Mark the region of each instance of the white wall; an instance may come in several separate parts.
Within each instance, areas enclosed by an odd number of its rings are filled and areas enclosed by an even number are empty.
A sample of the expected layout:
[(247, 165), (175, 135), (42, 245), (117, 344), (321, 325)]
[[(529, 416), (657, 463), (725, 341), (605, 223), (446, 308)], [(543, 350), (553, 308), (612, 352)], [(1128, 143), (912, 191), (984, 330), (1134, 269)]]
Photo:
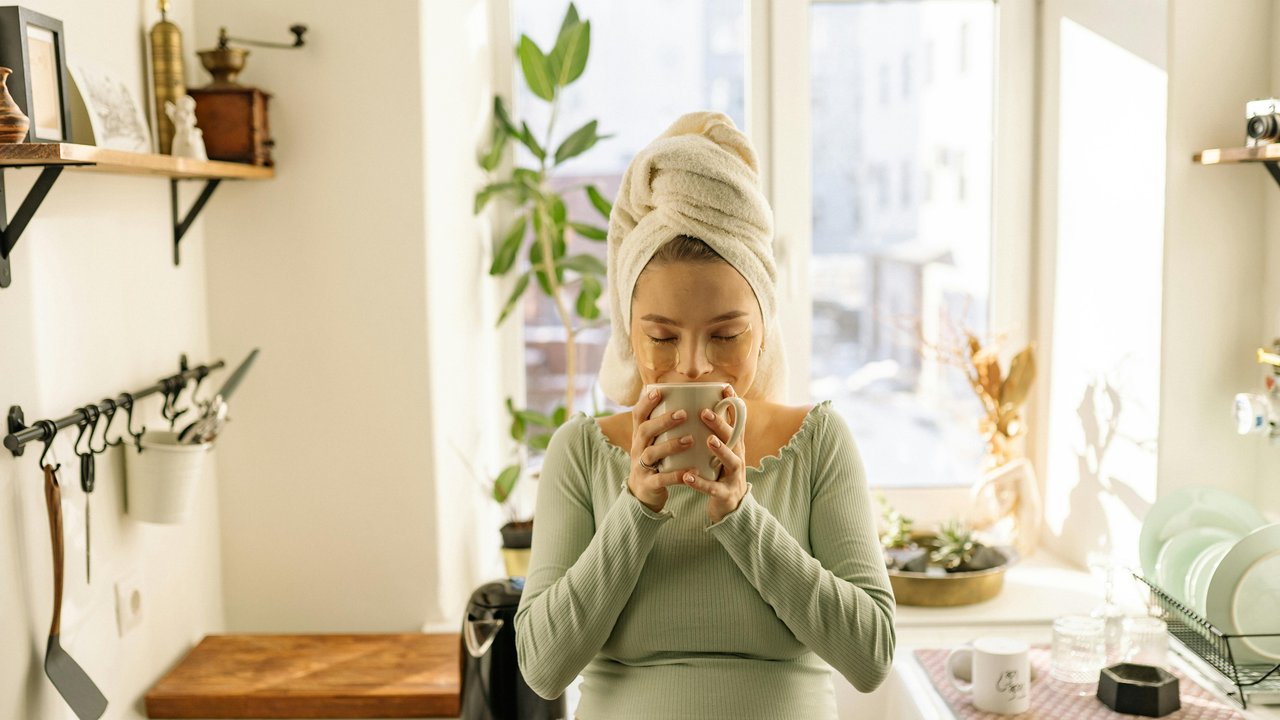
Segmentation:
[[(64, 171), (19, 242), (13, 256), (13, 285), (0, 291), (0, 397), (4, 409), (21, 404), (28, 421), (68, 415), (79, 405), (147, 386), (177, 370), (181, 352), (197, 364), (221, 356), (225, 349), (209, 342), (206, 320), (204, 239), (200, 222), (186, 236), (181, 267), (173, 267), (168, 181), (162, 179)], [(60, 431), (52, 453), (61, 464), (66, 551), (61, 643), (108, 697), (107, 718), (142, 718), (142, 693), (201, 636), (222, 629), (217, 488), (220, 447), (211, 460), (190, 521), (178, 526), (143, 525), (124, 514), (122, 448), (97, 458), (97, 486), (92, 498), (92, 583), (85, 583), (84, 501), (71, 444), (77, 434), (70, 428)], [(38, 461), (43, 446), (36, 442), (21, 458), (0, 451), (0, 637), (0, 717), (52, 720), (74, 717), (45, 674), (43, 664), (52, 607), (52, 570), (49, 531)], [(31, 0), (23, 5), (64, 21), (68, 61), (106, 65), (138, 95), (144, 87), (142, 32), (157, 19), (151, 3), (91, 3), (66, 0)], [(130, 574), (141, 578), (143, 622), (124, 638), (117, 636), (113, 583)], [(14, 213), (39, 171), (5, 171), (9, 214)], [(138, 420), (152, 429), (162, 427), (159, 395), (140, 400)], [(192, 50), (191, 2), (177, 0), (170, 16), (187, 34), (187, 51)], [(226, 442), (231, 445), (241, 433), (231, 431)]]
[(410, 631), (426, 626), (456, 629), (470, 589), (499, 570), (497, 517), (476, 520), (475, 513), (493, 510), (460, 461), (463, 456), (480, 466), (496, 409), (493, 367), (475, 364), (489, 353), (476, 329), (494, 316), (476, 281), (488, 264), (470, 205), (477, 182), (476, 134), (487, 111), (488, 24), (483, 0), (420, 3), (398, 0), (362, 5), (295, 1), (197, 1), (196, 18), (201, 28), (227, 27), (243, 38), (280, 38), (294, 21), (310, 26), (304, 50), (253, 50), (241, 81), (273, 92), (270, 113), (278, 178), (264, 185), (223, 185), (208, 212), (210, 334), (217, 347), (263, 350), (235, 411), (245, 441), (223, 452), (222, 519), (227, 623), (232, 631)]
[[(1096, 0), (1047, 0), (1041, 21), (1040, 288), (1039, 339), (1046, 355), (1038, 401), (1047, 405), (1047, 442), (1039, 444), (1037, 466), (1044, 468), (1049, 541), (1060, 553), (1082, 562), (1088, 550), (1110, 548), (1131, 559), (1140, 520), (1157, 496), (1190, 484), (1212, 484), (1279, 509), (1265, 473), (1260, 473), (1255, 439), (1236, 436), (1229, 416), (1233, 393), (1256, 388), (1262, 379), (1251, 350), (1272, 335), (1258, 330), (1276, 313), (1263, 303), (1263, 259), (1269, 259), (1263, 215), (1270, 181), (1261, 167), (1200, 167), (1190, 160), (1199, 149), (1243, 144), (1243, 103), (1269, 93), (1271, 5), (1263, 0), (1240, 0), (1208, 4), (1185, 0), (1146, 0), (1117, 5)], [(1113, 443), (1102, 449), (1113, 396), (1121, 407)]]

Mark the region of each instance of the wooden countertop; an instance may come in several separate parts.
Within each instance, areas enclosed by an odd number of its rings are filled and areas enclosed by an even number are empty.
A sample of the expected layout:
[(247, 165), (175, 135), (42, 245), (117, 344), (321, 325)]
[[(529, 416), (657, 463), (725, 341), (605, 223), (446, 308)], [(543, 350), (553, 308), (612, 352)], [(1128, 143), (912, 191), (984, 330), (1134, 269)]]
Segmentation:
[(458, 717), (460, 710), (461, 657), (459, 634), (403, 634), (253, 635), (208, 635), (146, 693), (145, 704), (149, 718), (355, 718)]

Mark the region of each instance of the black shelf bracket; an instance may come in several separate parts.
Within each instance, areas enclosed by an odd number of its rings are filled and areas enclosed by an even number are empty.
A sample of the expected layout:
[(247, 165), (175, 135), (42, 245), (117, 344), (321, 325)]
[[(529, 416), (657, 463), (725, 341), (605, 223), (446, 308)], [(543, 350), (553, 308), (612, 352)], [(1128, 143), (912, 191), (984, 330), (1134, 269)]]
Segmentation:
[(221, 182), (221, 178), (207, 179), (204, 189), (183, 218), (179, 221), (178, 196), (178, 179), (171, 179), (171, 209), (174, 228), (174, 253), (173, 257), (175, 267), (180, 264), (179, 246), (181, 240), (204, 207), (213, 193)]
[(3, 174), (4, 168), (0, 167), (0, 288), (10, 287), (12, 276), (10, 261), (11, 254), (25, 228), (63, 170), (61, 165), (44, 166), (42, 172), (20, 205), (12, 220), (8, 220), (5, 186)]
[(1263, 163), (1270, 174), (1275, 181), (1280, 185), (1280, 161), (1271, 160), (1263, 161)]

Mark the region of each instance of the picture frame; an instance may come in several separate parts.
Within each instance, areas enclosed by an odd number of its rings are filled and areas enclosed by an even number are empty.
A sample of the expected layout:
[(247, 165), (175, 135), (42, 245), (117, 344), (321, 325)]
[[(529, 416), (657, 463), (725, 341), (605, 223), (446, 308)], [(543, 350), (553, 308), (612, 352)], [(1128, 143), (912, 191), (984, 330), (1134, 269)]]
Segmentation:
[(152, 139), (145, 112), (138, 98), (123, 80), (105, 67), (89, 64), (75, 63), (69, 66), (69, 71), (88, 118), (93, 137), (93, 144), (99, 147), (141, 153), (151, 153), (153, 148)]
[(0, 11), (0, 65), (13, 69), (6, 85), (14, 100), (31, 121), (26, 142), (68, 142), (71, 132), (71, 116), (68, 95), (68, 75), (65, 54), (65, 38), (61, 21), (21, 6), (1, 6)]

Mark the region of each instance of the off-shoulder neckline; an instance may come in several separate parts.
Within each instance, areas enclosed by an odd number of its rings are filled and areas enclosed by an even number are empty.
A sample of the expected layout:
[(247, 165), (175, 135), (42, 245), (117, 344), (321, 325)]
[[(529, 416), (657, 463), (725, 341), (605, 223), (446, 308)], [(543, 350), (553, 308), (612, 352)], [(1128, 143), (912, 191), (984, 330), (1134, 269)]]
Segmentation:
[[(826, 399), (817, 403), (808, 410), (801, 425), (788, 441), (778, 450), (777, 454), (764, 456), (757, 467), (747, 466), (747, 472), (763, 473), (771, 464), (782, 462), (783, 456), (789, 453), (795, 453), (797, 442), (805, 436), (811, 433), (818, 422), (818, 410), (831, 405), (832, 399)], [(577, 414), (582, 416), (590, 427), (595, 438), (606, 447), (607, 451), (620, 458), (630, 462), (630, 456), (627, 451), (611, 442), (600, 427), (595, 417), (588, 415), (580, 410)]]

